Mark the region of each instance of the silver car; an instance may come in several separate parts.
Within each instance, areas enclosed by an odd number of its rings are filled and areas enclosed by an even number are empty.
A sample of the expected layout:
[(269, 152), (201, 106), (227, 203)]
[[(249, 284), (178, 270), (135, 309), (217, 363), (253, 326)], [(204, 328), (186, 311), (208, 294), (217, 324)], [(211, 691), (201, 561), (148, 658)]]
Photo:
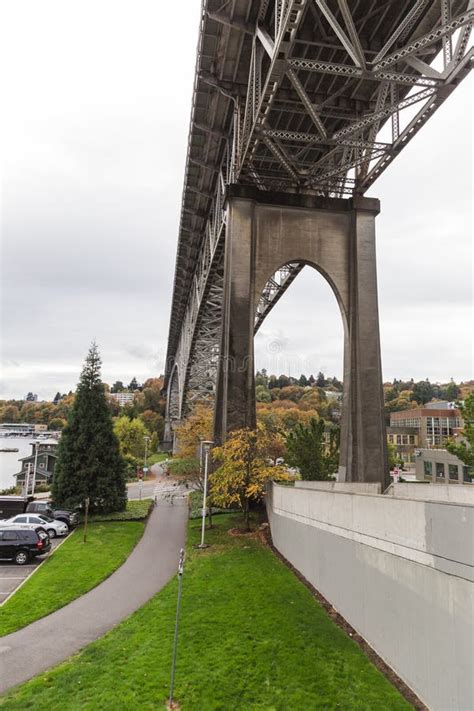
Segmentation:
[(34, 529), (41, 525), (45, 530), (50, 538), (54, 538), (57, 536), (65, 536), (68, 532), (68, 526), (63, 521), (55, 520), (43, 514), (19, 514), (1, 522), (3, 527), (13, 525), (23, 528)]

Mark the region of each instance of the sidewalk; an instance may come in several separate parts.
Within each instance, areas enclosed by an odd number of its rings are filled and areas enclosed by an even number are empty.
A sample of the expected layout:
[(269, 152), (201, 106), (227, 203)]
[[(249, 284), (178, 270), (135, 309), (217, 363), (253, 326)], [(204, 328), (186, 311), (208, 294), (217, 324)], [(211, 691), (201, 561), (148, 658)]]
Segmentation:
[(20, 630), (0, 639), (0, 693), (33, 677), (64, 660), (104, 634), (140, 607), (162, 588), (177, 570), (179, 551), (185, 542), (188, 509), (186, 500), (181, 500), (172, 505), (161, 502), (153, 509), (142, 538), (124, 564), (100, 585), (68, 605)]

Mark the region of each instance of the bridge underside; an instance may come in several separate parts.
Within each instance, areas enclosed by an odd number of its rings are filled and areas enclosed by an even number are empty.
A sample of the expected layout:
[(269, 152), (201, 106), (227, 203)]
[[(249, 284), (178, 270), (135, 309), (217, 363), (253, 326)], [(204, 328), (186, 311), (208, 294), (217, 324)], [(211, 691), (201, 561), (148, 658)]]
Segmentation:
[[(168, 396), (166, 436), (171, 442), (174, 425), (200, 400), (216, 408), (216, 432), (220, 438), (233, 423), (229, 411), (233, 383), (223, 372), (227, 344), (244, 317), (234, 304), (229, 253), (234, 264), (245, 259), (235, 239), (238, 189), (251, 189), (253, 197), (238, 196), (252, 204), (254, 217), (271, 206), (284, 212), (295, 209), (349, 215), (356, 221), (368, 212), (355, 207), (334, 207), (342, 198), (361, 197), (468, 73), (474, 52), (468, 46), (474, 11), (469, 0), (303, 0), (204, 0), (200, 31), (165, 378)], [(257, 219), (253, 247), (267, 240), (267, 254), (285, 252), (285, 259), (275, 260), (256, 292), (252, 292), (245, 317), (248, 347), (247, 390), (253, 380), (253, 335), (305, 263), (319, 264), (310, 255), (313, 236), (301, 255), (283, 247), (302, 231), (293, 224), (279, 243), (275, 233), (264, 239)], [(361, 402), (356, 393), (366, 388), (360, 357), (362, 321), (355, 313), (367, 294), (350, 292), (345, 301), (339, 294), (346, 331), (345, 380), (350, 376), (344, 399), (346, 438), (345, 477), (374, 480), (367, 472), (365, 455), (359, 460), (354, 452), (363, 449), (355, 413)], [(345, 276), (349, 280), (356, 277), (361, 263), (357, 249)], [(242, 265), (244, 282), (258, 278), (259, 265)], [(244, 421), (252, 422), (252, 397), (248, 391)], [(352, 226), (353, 242), (345, 235), (352, 251), (358, 246), (359, 229)], [(311, 206), (309, 200), (326, 199), (325, 208)], [(374, 337), (377, 341), (376, 293), (371, 296), (375, 310)], [(328, 230), (324, 250), (335, 250)], [(292, 207), (291, 200), (300, 200), (303, 207)], [(370, 437), (379, 435), (367, 424)], [(378, 444), (378, 461), (385, 455)], [(375, 262), (371, 268), (375, 286)]]

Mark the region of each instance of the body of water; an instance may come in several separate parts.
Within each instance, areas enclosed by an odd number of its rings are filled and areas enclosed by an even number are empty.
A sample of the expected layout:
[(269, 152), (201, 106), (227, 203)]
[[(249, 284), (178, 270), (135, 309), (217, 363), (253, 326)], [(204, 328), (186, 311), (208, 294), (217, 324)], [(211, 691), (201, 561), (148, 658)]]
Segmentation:
[(34, 440), (30, 437), (0, 437), (0, 449), (4, 447), (13, 448), (18, 448), (19, 452), (0, 452), (0, 489), (8, 488), (16, 484), (16, 480), (13, 475), (20, 471), (20, 464), (19, 459), (30, 455), (32, 451), (31, 445)]

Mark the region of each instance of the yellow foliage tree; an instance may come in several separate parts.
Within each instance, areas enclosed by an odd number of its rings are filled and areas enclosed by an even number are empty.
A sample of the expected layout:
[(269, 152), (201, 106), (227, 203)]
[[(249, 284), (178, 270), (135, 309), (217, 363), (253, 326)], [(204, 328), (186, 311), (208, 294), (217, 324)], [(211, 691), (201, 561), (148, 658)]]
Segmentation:
[(269, 458), (273, 443), (272, 435), (266, 431), (262, 425), (258, 425), (256, 429), (243, 428), (230, 433), (224, 445), (213, 450), (213, 460), (221, 465), (211, 476), (211, 489), (213, 501), (219, 506), (228, 507), (237, 504), (243, 512), (247, 529), (250, 530), (250, 502), (260, 500), (264, 492), (266, 482), (271, 479), (289, 480), (288, 472), (281, 467), (269, 465)]
[(176, 431), (178, 447), (177, 453), (179, 457), (186, 458), (195, 458), (199, 456), (199, 450), (200, 442), (204, 440), (211, 440), (213, 427), (213, 414), (211, 408), (198, 403), (187, 418), (180, 424), (176, 427)]

